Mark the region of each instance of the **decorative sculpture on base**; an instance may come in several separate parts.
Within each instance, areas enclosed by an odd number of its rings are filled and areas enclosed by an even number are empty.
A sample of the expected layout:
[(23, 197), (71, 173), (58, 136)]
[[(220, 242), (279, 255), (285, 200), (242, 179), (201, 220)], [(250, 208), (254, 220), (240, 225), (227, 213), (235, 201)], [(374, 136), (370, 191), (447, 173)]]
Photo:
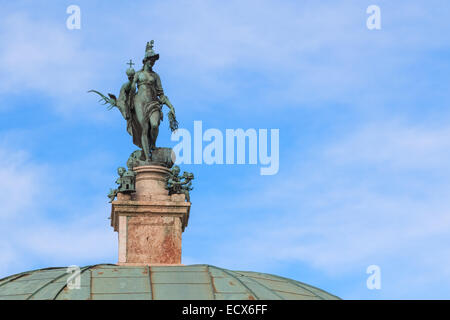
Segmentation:
[(134, 171), (130, 170), (127, 171), (124, 167), (119, 167), (117, 170), (119, 177), (115, 182), (118, 186), (118, 188), (116, 189), (110, 189), (108, 196), (110, 199), (110, 203), (114, 200), (118, 193), (131, 193), (135, 192), (135, 180), (136, 174)]
[(193, 190), (192, 183), (193, 178), (194, 180), (194, 175), (188, 172), (184, 172), (182, 176), (179, 176), (180, 170), (179, 166), (174, 166), (171, 172), (167, 182), (167, 190), (169, 190), (169, 195), (174, 194), (185, 194), (186, 201), (190, 202), (190, 195), (189, 191)]

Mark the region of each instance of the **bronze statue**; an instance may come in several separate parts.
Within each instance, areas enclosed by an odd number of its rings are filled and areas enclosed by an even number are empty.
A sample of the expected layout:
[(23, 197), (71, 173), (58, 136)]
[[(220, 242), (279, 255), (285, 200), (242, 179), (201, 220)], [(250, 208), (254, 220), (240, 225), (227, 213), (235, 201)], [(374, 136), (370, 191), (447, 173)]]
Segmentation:
[[(130, 59), (126, 73), (128, 81), (122, 85), (118, 98), (110, 93), (106, 96), (95, 90), (88, 90), (99, 95), (103, 104), (109, 104), (108, 111), (116, 106), (127, 123), (127, 132), (132, 136), (134, 144), (140, 148), (132, 153), (127, 162), (128, 171), (122, 167), (118, 170), (119, 177), (116, 182), (118, 189), (111, 189), (108, 195), (111, 203), (119, 193), (135, 193), (135, 183), (136, 173), (132, 170), (136, 167), (148, 165), (162, 166), (171, 169), (175, 161), (174, 153), (171, 148), (157, 148), (156, 143), (159, 131), (159, 125), (163, 118), (162, 108), (165, 104), (169, 109), (168, 115), (170, 128), (172, 132), (178, 129), (178, 123), (175, 116), (175, 110), (163, 90), (160, 77), (153, 69), (155, 63), (159, 58), (159, 54), (155, 53), (153, 49), (154, 41), (147, 42), (142, 69), (136, 72), (133, 67), (134, 63)], [(192, 189), (192, 181), (194, 177), (192, 173), (185, 172), (179, 177), (180, 168), (176, 165), (167, 178), (167, 188), (170, 194), (184, 194), (186, 200), (190, 201), (189, 193)]]
[(127, 122), (127, 131), (133, 138), (133, 143), (142, 149), (141, 160), (150, 162), (152, 151), (156, 149), (156, 141), (158, 136), (160, 123), (163, 119), (162, 106), (164, 105), (168, 106), (170, 110), (168, 116), (172, 132), (178, 128), (178, 123), (175, 116), (175, 110), (167, 97), (164, 93), (159, 75), (153, 69), (155, 62), (159, 59), (159, 55), (154, 52), (153, 48), (154, 40), (147, 43), (142, 69), (136, 73), (132, 67), (132, 61), (129, 62), (130, 67), (126, 72), (129, 80), (121, 88), (118, 100), (113, 94), (108, 94), (109, 98), (97, 91), (89, 90), (101, 96), (101, 101), (110, 104), (109, 110), (116, 106), (119, 109), (122, 115)]

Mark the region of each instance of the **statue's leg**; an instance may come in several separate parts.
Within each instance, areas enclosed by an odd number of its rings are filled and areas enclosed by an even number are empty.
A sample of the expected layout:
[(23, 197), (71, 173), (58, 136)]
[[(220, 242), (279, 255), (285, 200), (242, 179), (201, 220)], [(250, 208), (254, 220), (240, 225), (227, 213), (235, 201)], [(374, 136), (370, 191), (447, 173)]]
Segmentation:
[(160, 115), (159, 111), (156, 111), (152, 113), (150, 117), (150, 126), (151, 130), (150, 134), (151, 138), (150, 145), (150, 149), (155, 149), (156, 147), (156, 141), (159, 133)]
[(149, 129), (149, 124), (148, 122), (144, 122), (142, 125), (142, 132), (141, 139), (143, 151), (145, 155), (145, 159), (148, 160), (150, 156), (150, 148), (148, 136)]
[(139, 130), (135, 133), (138, 135), (137, 139), (139, 139), (141, 143), (142, 151), (142, 155), (141, 160), (145, 161), (149, 160), (150, 154), (148, 134), (149, 134), (149, 128), (148, 117), (146, 120), (145, 109), (145, 103), (140, 96), (137, 96), (135, 100), (135, 115), (137, 120), (139, 124)]

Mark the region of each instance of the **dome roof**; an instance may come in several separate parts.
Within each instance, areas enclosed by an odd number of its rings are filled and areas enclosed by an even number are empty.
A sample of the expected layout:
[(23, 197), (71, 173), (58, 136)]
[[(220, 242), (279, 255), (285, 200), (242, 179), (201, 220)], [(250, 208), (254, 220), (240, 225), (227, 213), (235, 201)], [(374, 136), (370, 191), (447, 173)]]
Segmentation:
[(81, 284), (79, 289), (69, 289), (67, 282), (71, 274), (66, 272), (68, 268), (49, 268), (25, 272), (0, 279), (0, 299), (39, 299), (75, 300), (126, 299), (168, 299), (214, 299), (221, 300), (230, 299), (243, 300), (266, 299), (274, 300), (283, 299), (339, 299), (339, 298), (315, 287), (293, 280), (269, 274), (255, 272), (233, 271), (209, 265), (163, 266), (121, 266), (106, 264), (101, 264), (81, 268)]

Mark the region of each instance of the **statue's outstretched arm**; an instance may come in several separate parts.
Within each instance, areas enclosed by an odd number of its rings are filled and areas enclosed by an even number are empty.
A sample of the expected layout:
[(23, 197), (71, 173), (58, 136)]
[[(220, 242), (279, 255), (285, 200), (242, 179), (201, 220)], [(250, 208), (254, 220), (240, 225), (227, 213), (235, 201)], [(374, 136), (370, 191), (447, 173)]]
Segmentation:
[(170, 112), (172, 112), (175, 116), (175, 110), (173, 106), (166, 95), (164, 95), (164, 89), (163, 91), (161, 80), (158, 74), (156, 73), (155, 72), (156, 80), (156, 94), (158, 95), (160, 103), (166, 105), (168, 108), (169, 106)]
[(170, 110), (168, 114), (168, 116), (170, 123), (170, 128), (172, 132), (176, 131), (178, 128), (178, 121), (176, 120), (175, 111), (174, 107), (173, 106), (166, 95), (161, 95), (160, 98), (160, 102), (168, 106)]
[(169, 100), (168, 97), (163, 94), (159, 96), (159, 98), (160, 102), (168, 107), (169, 107), (171, 114), (172, 112), (175, 116), (175, 110), (173, 106)]

